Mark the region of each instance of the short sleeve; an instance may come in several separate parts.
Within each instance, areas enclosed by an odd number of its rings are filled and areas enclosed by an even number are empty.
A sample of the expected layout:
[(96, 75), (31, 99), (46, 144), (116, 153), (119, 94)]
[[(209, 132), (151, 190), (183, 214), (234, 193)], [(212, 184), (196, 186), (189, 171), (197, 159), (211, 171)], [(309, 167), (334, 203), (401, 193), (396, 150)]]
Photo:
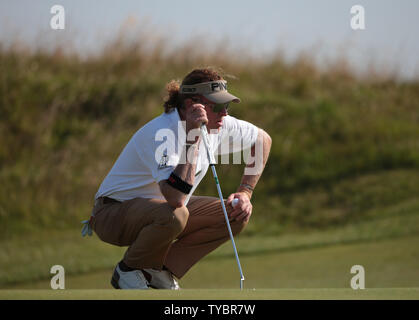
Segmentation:
[(221, 132), (220, 139), (220, 143), (218, 149), (218, 154), (220, 155), (238, 152), (244, 150), (248, 149), (256, 143), (258, 132), (258, 127), (246, 121), (238, 119), (234, 117), (230, 116), (226, 116), (223, 120), (223, 126)]

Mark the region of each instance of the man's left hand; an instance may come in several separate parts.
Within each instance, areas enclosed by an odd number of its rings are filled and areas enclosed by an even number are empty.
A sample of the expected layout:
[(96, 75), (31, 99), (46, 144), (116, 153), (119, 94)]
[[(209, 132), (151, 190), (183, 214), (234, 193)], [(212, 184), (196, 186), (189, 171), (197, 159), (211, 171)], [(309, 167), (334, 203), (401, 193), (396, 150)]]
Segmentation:
[(248, 222), (252, 213), (252, 205), (250, 201), (249, 195), (244, 192), (238, 192), (230, 195), (227, 200), (226, 204), (232, 206), (232, 203), (233, 199), (237, 198), (238, 199), (238, 203), (234, 206), (233, 210), (230, 214), (229, 217), (238, 221), (245, 220), (243, 221)]

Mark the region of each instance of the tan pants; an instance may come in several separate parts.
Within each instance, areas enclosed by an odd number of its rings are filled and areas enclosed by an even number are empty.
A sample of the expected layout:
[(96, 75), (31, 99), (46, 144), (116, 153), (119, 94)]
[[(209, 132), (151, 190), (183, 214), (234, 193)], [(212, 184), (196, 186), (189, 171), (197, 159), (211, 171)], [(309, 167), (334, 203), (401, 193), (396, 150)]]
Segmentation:
[[(137, 198), (125, 201), (121, 203), (115, 202), (103, 204), (100, 198), (93, 210), (94, 216), (91, 221), (91, 226), (100, 239), (105, 242), (119, 246), (129, 246), (123, 258), (124, 263), (130, 267), (138, 269), (151, 268), (160, 269), (164, 266), (174, 274), (177, 278), (181, 278), (195, 263), (229, 239), (229, 235), (222, 208), (219, 199), (212, 197), (192, 196), (187, 206), (174, 209), (168, 205), (166, 201), (154, 199)], [(238, 234), (248, 223), (229, 219), (233, 234)], [(232, 207), (226, 205), (227, 213), (232, 212)]]

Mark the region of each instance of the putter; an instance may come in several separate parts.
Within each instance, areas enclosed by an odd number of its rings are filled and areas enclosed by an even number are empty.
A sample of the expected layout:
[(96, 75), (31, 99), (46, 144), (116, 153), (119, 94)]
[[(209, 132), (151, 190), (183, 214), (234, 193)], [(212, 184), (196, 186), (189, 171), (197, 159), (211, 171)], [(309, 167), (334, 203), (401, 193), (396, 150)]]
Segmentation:
[(215, 168), (215, 158), (210, 146), (208, 132), (205, 124), (201, 124), (201, 130), (204, 142), (207, 152), (208, 160), (211, 167), (212, 171), (216, 184), (221, 204), (224, 214), (229, 233), (235, 254), (236, 259), (240, 274), (240, 289), (243, 290), (243, 283), (245, 279), (242, 270), (237, 250), (233, 235), (229, 221), (226, 208), (225, 207), (224, 200), (220, 186), (217, 174)]

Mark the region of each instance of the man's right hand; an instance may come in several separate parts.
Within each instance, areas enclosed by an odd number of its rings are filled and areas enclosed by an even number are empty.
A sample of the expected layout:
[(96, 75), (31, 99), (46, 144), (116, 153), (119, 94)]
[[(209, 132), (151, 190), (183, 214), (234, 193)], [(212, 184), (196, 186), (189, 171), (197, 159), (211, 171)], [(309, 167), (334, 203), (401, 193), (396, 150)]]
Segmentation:
[(199, 103), (191, 103), (186, 109), (186, 124), (187, 132), (189, 132), (189, 130), (195, 129), (199, 129), (203, 123), (206, 124), (208, 123), (208, 120), (206, 111), (204, 105), (203, 105)]
[(199, 141), (200, 135), (200, 130), (202, 123), (207, 124), (208, 122), (207, 114), (205, 108), (202, 104), (198, 103), (190, 103), (186, 109), (186, 113), (185, 117), (186, 123), (187, 143), (195, 143)]

